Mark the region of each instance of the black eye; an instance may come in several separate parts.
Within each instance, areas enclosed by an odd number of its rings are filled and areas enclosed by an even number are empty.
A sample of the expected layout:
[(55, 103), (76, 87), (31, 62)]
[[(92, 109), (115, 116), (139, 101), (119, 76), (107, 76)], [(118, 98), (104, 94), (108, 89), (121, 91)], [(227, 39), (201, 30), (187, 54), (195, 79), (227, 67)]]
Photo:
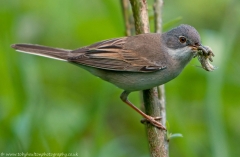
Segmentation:
[(184, 43), (188, 40), (183, 36), (181, 36), (180, 35), (179, 40), (181, 43)]

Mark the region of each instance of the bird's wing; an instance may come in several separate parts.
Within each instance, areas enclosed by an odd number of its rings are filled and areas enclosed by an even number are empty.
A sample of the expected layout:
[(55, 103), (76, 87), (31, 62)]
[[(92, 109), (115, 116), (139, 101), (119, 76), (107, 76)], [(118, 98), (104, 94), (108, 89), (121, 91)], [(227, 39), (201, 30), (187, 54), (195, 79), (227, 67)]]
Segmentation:
[(124, 38), (119, 38), (102, 41), (92, 45), (71, 51), (69, 55), (68, 61), (97, 68), (109, 70), (120, 71), (143, 72), (152, 72), (167, 68), (165, 67), (167, 66), (157, 64), (148, 60), (146, 57), (142, 56), (137, 52), (131, 49), (128, 49), (124, 48), (124, 44), (125, 44), (128, 37), (122, 37)]

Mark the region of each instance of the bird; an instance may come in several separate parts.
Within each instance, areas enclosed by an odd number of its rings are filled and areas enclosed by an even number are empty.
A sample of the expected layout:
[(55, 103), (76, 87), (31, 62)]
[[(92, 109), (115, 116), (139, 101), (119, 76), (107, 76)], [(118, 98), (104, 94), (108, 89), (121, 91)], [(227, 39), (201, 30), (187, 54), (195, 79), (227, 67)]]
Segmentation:
[(199, 33), (194, 27), (186, 24), (182, 24), (164, 33), (148, 33), (131, 36), (109, 39), (98, 42), (91, 45), (72, 50), (51, 47), (34, 44), (14, 44), (10, 46), (16, 50), (16, 51), (50, 58), (68, 62), (76, 65), (86, 70), (92, 74), (104, 80), (113, 84), (123, 90), (120, 99), (144, 117), (149, 122), (154, 126), (160, 129), (167, 129), (159, 122), (158, 122), (156, 117), (152, 117), (146, 114), (129, 101), (128, 97), (131, 92), (149, 89), (166, 83), (172, 80), (178, 76), (194, 56), (198, 55), (199, 50), (203, 54), (208, 55), (212, 53), (212, 50), (207, 47), (202, 45)]

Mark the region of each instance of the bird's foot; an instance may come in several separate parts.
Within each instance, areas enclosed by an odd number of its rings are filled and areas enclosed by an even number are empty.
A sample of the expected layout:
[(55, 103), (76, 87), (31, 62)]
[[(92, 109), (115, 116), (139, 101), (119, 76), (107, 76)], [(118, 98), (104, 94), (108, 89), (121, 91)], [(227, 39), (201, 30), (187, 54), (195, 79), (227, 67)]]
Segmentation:
[(163, 118), (161, 117), (153, 117), (149, 116), (145, 119), (141, 120), (141, 123), (145, 123), (148, 122), (155, 126), (156, 127), (160, 129), (166, 130), (166, 128), (159, 122), (156, 120), (160, 120)]

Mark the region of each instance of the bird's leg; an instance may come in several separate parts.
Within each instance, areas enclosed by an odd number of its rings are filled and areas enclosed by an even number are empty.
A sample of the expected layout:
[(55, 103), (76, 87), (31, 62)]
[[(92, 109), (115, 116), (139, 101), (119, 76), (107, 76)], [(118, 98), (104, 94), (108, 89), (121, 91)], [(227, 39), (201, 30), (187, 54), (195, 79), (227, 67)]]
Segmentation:
[(160, 129), (166, 130), (166, 129), (162, 124), (155, 120), (158, 119), (160, 118), (158, 117), (155, 118), (148, 115), (143, 112), (135, 106), (128, 100), (128, 95), (131, 93), (127, 91), (124, 91), (121, 95), (120, 97), (123, 102), (124, 102), (140, 114), (149, 122), (153, 125)]

